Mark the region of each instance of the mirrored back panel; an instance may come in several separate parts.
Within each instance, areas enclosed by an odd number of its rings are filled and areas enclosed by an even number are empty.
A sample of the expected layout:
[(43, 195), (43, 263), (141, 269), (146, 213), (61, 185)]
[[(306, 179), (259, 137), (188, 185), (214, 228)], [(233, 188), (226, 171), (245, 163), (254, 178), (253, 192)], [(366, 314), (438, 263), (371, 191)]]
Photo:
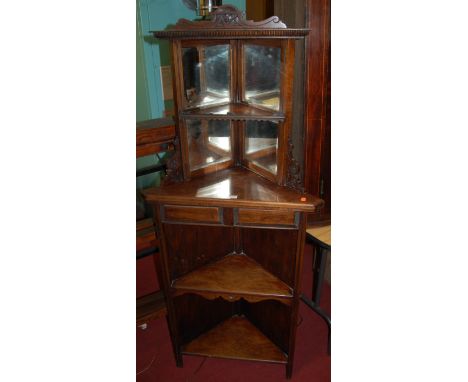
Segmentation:
[(186, 120), (188, 151), (190, 172), (211, 166), (230, 161), (232, 160), (232, 131), (230, 121), (226, 120)]
[(182, 47), (182, 58), (185, 108), (191, 108), (211, 106), (230, 102), (230, 44), (220, 44), (218, 45), (199, 45), (191, 47)]
[(281, 48), (273, 46), (246, 43), (243, 45), (244, 69), (244, 89), (243, 100), (251, 104), (278, 111), (280, 110), (280, 88), (281, 66)]
[(244, 140), (244, 159), (274, 175), (277, 175), (277, 163), (278, 141), (278, 123), (271, 121), (246, 121), (245, 125)]

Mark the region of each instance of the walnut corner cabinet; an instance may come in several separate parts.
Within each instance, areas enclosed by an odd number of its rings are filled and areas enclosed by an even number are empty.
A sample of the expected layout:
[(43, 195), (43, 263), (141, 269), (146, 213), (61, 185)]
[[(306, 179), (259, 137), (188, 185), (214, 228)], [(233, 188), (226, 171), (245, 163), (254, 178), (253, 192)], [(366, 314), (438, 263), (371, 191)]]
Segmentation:
[(299, 298), (299, 292), (307, 213), (314, 212), (324, 204), (319, 198), (304, 193), (297, 176), (297, 162), (292, 158), (291, 131), (292, 92), (295, 41), (307, 35), (308, 29), (289, 29), (275, 16), (261, 22), (246, 21), (244, 14), (231, 5), (218, 7), (208, 20), (197, 21), (179, 20), (177, 24), (166, 30), (153, 32), (156, 38), (170, 39), (176, 115), (176, 150), (168, 162), (167, 178), (162, 186), (145, 191), (146, 200), (153, 206), (155, 228), (159, 238), (161, 254), (155, 265), (166, 297), (168, 323), (177, 366), (183, 367), (183, 356), (205, 356), (278, 363), (285, 364), (287, 379), (292, 376)]

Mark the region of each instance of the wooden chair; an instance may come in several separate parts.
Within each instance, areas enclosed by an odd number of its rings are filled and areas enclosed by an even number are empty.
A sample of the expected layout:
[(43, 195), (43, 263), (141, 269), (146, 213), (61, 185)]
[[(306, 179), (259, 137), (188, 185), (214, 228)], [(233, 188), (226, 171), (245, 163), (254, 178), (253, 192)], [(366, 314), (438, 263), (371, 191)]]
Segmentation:
[[(175, 126), (172, 118), (161, 118), (137, 123), (136, 136), (136, 154), (137, 158), (145, 156), (174, 150)], [(144, 328), (147, 322), (153, 319), (166, 315), (166, 306), (164, 296), (161, 290), (146, 295), (136, 299), (136, 325)], [(137, 261), (147, 256), (159, 256), (159, 242), (155, 234), (153, 226), (152, 217), (137, 219), (136, 230), (136, 253)], [(142, 176), (166, 170), (166, 165), (160, 163), (137, 170), (136, 177)]]
[(326, 268), (327, 270), (327, 258), (329, 258), (331, 251), (331, 225), (316, 227), (312, 227), (306, 230), (306, 240), (314, 246), (315, 250), (313, 272), (312, 299), (308, 299), (305, 295), (301, 295), (302, 301), (322, 318), (324, 319), (328, 327), (328, 342), (327, 351), (330, 355), (331, 347), (331, 318), (320, 307), (321, 292)]

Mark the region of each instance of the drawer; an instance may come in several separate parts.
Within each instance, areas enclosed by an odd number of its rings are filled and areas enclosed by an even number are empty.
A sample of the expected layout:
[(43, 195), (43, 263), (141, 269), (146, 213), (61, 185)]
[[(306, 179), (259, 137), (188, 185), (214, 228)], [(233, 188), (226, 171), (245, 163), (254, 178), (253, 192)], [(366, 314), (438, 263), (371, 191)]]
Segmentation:
[(274, 225), (285, 226), (297, 226), (297, 222), (295, 216), (295, 212), (288, 210), (277, 210), (255, 209), (249, 209), (239, 208), (238, 210), (236, 222), (237, 225), (263, 225), (270, 226)]
[(220, 223), (221, 219), (220, 208), (216, 207), (205, 207), (187, 206), (166, 205), (164, 208), (163, 221), (186, 222), (191, 222), (214, 223)]

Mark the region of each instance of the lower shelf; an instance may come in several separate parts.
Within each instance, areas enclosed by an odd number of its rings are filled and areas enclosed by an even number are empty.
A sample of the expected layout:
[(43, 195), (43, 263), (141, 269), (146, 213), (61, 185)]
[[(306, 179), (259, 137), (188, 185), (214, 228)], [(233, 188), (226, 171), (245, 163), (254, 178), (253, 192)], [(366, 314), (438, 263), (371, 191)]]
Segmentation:
[(287, 355), (283, 352), (261, 332), (248, 320), (242, 316), (233, 316), (197, 338), (182, 347), (182, 353), (188, 355), (198, 355), (212, 357), (249, 360), (279, 363), (287, 363)]

